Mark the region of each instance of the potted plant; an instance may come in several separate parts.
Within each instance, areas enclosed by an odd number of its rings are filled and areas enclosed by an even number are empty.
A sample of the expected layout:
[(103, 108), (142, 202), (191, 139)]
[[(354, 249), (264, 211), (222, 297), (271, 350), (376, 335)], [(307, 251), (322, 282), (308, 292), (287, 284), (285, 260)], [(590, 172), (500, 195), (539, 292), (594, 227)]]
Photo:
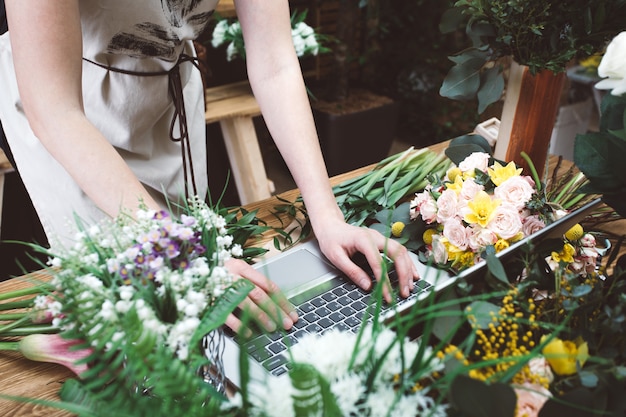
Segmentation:
[(454, 99), (478, 99), (478, 111), (483, 112), (488, 105), (500, 99), (504, 90), (503, 70), (505, 60), (512, 60), (500, 131), (495, 156), (507, 160), (514, 160), (525, 166), (518, 153), (525, 150), (542, 171), (559, 105), (567, 65), (574, 57), (586, 57), (601, 51), (609, 40), (622, 29), (626, 11), (626, 2), (611, 0), (590, 1), (586, 0), (530, 2), (518, 0), (458, 0), (442, 19), (441, 29), (445, 32), (454, 31), (463, 25), (472, 45), (450, 58), (454, 63), (442, 85), (440, 95)]

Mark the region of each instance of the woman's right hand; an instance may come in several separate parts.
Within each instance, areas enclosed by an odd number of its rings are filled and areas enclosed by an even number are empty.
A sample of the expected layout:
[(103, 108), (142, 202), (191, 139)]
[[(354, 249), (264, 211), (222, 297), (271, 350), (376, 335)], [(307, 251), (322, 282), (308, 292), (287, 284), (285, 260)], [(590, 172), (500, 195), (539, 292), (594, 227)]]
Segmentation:
[[(298, 319), (297, 313), (294, 307), (286, 298), (276, 284), (243, 260), (235, 259), (230, 259), (226, 264), (227, 269), (234, 275), (235, 279), (247, 279), (256, 286), (239, 306), (239, 309), (257, 324), (267, 331), (272, 332), (278, 329), (279, 326), (288, 331)], [(242, 320), (232, 313), (227, 319), (225, 324), (237, 333), (242, 332)]]

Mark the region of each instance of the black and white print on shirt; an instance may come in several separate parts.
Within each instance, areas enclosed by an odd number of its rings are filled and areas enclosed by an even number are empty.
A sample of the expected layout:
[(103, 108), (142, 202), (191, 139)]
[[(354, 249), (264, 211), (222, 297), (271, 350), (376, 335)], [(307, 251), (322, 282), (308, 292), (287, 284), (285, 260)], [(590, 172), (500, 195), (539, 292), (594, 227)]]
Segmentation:
[(107, 52), (126, 55), (136, 58), (157, 57), (173, 63), (178, 59), (177, 48), (183, 39), (195, 39), (205, 30), (214, 10), (206, 7), (207, 3), (213, 6), (214, 2), (202, 0), (160, 0), (164, 17), (171, 26), (166, 26), (151, 22), (145, 22), (139, 23), (128, 29), (114, 35), (108, 45)]

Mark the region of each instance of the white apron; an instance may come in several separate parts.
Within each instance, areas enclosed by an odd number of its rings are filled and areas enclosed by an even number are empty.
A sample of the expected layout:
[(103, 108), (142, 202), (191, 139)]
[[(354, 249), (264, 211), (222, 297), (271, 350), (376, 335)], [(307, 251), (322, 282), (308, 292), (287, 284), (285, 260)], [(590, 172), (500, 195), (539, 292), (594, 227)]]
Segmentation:
[[(83, 95), (86, 115), (118, 151), (151, 194), (164, 204), (163, 190), (171, 202), (184, 198), (185, 186), (180, 142), (170, 140), (170, 127), (175, 109), (168, 88), (168, 75), (145, 76), (124, 74), (115, 70), (123, 70), (143, 73), (168, 71), (176, 65), (181, 54), (194, 55), (192, 42), (205, 28), (219, 0), (80, 0), (80, 7), (83, 38)], [(22, 109), (14, 72), (8, 31), (0, 37), (0, 117), (19, 172), (27, 189), (51, 245), (59, 243), (70, 244), (75, 232), (75, 215), (89, 222), (97, 221), (105, 216), (83, 192), (65, 170), (45, 149), (33, 133)], [(204, 197), (207, 191), (204, 98), (200, 73), (189, 61), (178, 65), (180, 73), (193, 160), (194, 175), (198, 193)], [(91, 62), (116, 69), (106, 69)]]

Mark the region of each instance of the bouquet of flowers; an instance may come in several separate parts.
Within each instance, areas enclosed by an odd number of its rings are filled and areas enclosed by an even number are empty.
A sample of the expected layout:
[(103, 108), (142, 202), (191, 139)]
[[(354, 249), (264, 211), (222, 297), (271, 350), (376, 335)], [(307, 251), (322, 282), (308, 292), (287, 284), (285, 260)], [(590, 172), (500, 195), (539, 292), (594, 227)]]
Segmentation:
[(539, 192), (541, 186), (530, 176), (522, 174), (522, 169), (516, 167), (513, 162), (504, 165), (497, 161), (493, 161), (487, 152), (473, 152), (456, 166), (449, 169), (443, 178), (430, 177), (430, 182), (423, 192), (417, 193), (411, 204), (411, 218), (425, 223), (427, 228), (423, 235), (423, 240), (426, 246), (426, 255), (439, 265), (458, 271), (471, 266), (480, 261), (487, 251), (498, 252), (536, 231), (555, 219), (553, 210), (544, 202), (543, 197)]
[[(52, 290), (37, 297), (33, 304), (45, 306), (59, 332), (57, 359), (65, 353), (65, 364), (79, 374), (80, 380), (65, 384), (62, 393), (62, 399), (97, 404), (106, 402), (109, 410), (130, 410), (132, 415), (149, 415), (152, 410), (176, 406), (176, 415), (186, 415), (218, 409), (225, 389), (221, 358), (223, 346), (221, 328), (227, 317), (251, 290), (252, 284), (244, 280), (235, 281), (223, 264), (233, 256), (241, 256), (243, 251), (226, 229), (227, 221), (197, 197), (190, 199), (179, 218), (175, 218), (166, 212), (142, 209), (133, 217), (124, 213), (112, 220), (85, 227), (79, 219), (79, 230), (74, 246), (56, 249), (49, 262)], [(29, 341), (23, 351), (27, 357), (46, 361), (51, 359), (40, 339)]]
[[(326, 37), (317, 33), (304, 21), (307, 15), (307, 11), (299, 13), (295, 12), (291, 15), (292, 37), (296, 53), (298, 57), (314, 56), (329, 51), (323, 44), (326, 39)], [(236, 20), (220, 19), (213, 30), (211, 44), (215, 49), (225, 44), (227, 45), (226, 52), (227, 61), (231, 61), (239, 57), (245, 59), (246, 56), (242, 30), (239, 22)]]

